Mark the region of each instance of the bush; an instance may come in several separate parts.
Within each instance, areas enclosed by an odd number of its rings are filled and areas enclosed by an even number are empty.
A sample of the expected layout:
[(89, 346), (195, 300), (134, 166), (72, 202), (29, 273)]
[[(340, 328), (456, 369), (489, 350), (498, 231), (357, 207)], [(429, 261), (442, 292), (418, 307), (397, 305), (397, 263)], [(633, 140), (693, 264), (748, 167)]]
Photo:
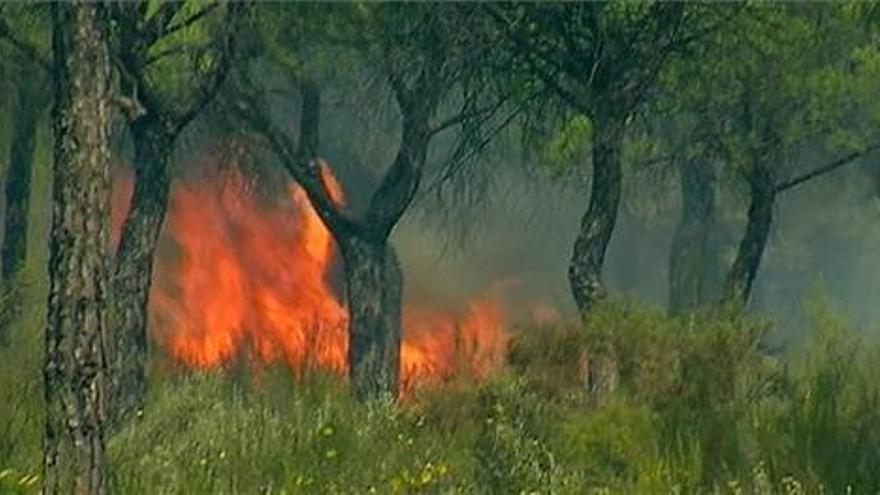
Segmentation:
[(772, 477), (792, 476), (805, 481), (811, 491), (823, 487), (834, 493), (876, 493), (880, 488), (880, 387), (876, 378), (880, 375), (879, 347), (849, 330), (845, 322), (821, 301), (817, 301), (807, 308), (814, 329), (803, 349), (790, 358), (790, 365), (781, 388), (772, 400), (758, 406), (753, 411), (754, 433), (762, 459)]
[(0, 323), (4, 336), (0, 341), (0, 493), (32, 493), (39, 485), (39, 475), (42, 463), (43, 402), (42, 375), (42, 353), (45, 316), (41, 302), (45, 301), (41, 288), (25, 282), (33, 277), (31, 271), (25, 271), (19, 277), (20, 283), (13, 289), (0, 287), (0, 292), (5, 296), (0, 306)]
[[(769, 357), (760, 345), (769, 327), (765, 322), (724, 313), (707, 313), (671, 318), (661, 311), (625, 302), (612, 302), (597, 309), (584, 324), (570, 322), (519, 329), (511, 344), (508, 368), (482, 384), (455, 384), (417, 390), (400, 405), (385, 400), (360, 405), (349, 398), (343, 379), (317, 371), (296, 377), (281, 369), (263, 370), (257, 379), (230, 373), (170, 373), (159, 365), (151, 368), (149, 397), (143, 417), (113, 435), (108, 445), (111, 487), (115, 493), (756, 493), (876, 493), (880, 487), (880, 396), (878, 347), (853, 332), (821, 302), (809, 306), (813, 331), (798, 352)], [(11, 328), (9, 346), (1, 349), (0, 407), (0, 493), (34, 493), (39, 485), (42, 396), (40, 388), (41, 305), (31, 304)], [(601, 402), (585, 400), (583, 358), (598, 355), (615, 361), (618, 388)]]
[(163, 492), (182, 493), (351, 493), (387, 493), (453, 487), (456, 456), (451, 455), (441, 434), (427, 426), (421, 417), (388, 401), (360, 405), (350, 400), (344, 386), (334, 377), (316, 376), (305, 386), (295, 387), (280, 370), (256, 391), (245, 391), (216, 376), (196, 375), (164, 385), (151, 399), (142, 420), (116, 436), (111, 443), (110, 454), (113, 461), (113, 489), (119, 493), (148, 493), (156, 487), (164, 487)]

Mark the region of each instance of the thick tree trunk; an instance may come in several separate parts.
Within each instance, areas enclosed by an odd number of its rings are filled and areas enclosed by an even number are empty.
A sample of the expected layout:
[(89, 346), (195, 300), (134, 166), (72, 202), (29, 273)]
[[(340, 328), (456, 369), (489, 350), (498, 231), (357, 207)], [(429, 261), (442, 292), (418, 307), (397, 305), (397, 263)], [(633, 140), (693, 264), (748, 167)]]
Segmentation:
[(581, 314), (586, 314), (597, 300), (605, 296), (606, 292), (602, 279), (602, 270), (606, 252), (616, 221), (621, 196), (622, 178), (620, 155), (622, 140), (621, 126), (613, 122), (607, 122), (600, 119), (595, 124), (592, 155), (593, 161), (593, 173), (589, 207), (582, 219), (579, 233), (573, 249), (568, 275), (573, 297)]
[(20, 78), (17, 85), (13, 111), (11, 144), (5, 185), (6, 205), (3, 244), (0, 253), (2, 260), (2, 280), (7, 283), (16, 275), (23, 265), (26, 257), (28, 221), (28, 204), (30, 192), (31, 171), (34, 154), (38, 123), (47, 100), (40, 67), (31, 61), (19, 60)]
[(46, 406), (44, 441), (44, 493), (105, 493), (104, 414), (105, 367), (104, 340), (108, 294), (109, 266), (105, 251), (109, 236), (110, 183), (108, 90), (110, 69), (108, 51), (101, 24), (99, 4), (93, 3), (52, 4), (54, 21), (53, 46), (56, 64), (55, 83), (56, 100), (53, 115), (54, 145), (54, 177), (49, 263), (50, 282), (45, 347), (44, 387)]
[(388, 394), (395, 398), (397, 393), (401, 328), (401, 309), (402, 275), (394, 248), (384, 241), (365, 240), (358, 235), (342, 239), (339, 243), (345, 267), (349, 316), (349, 376), (353, 396), (361, 401)]
[(750, 204), (745, 232), (740, 242), (736, 257), (728, 272), (725, 283), (724, 296), (724, 302), (739, 307), (743, 307), (747, 304), (768, 238), (773, 218), (773, 211), (776, 195), (776, 186), (774, 174), (768, 164), (758, 161), (749, 172), (748, 177), (750, 196)]
[(173, 144), (173, 135), (163, 121), (152, 116), (145, 116), (130, 125), (135, 147), (135, 177), (134, 190), (128, 213), (123, 225), (118, 249), (115, 258), (113, 278), (112, 346), (110, 352), (112, 380), (111, 400), (114, 424), (142, 409), (146, 391), (147, 331), (147, 306), (155, 253), (160, 231), (166, 214), (170, 189), (170, 154)]
[(689, 161), (681, 163), (680, 170), (682, 197), (682, 210), (681, 219), (674, 237), (669, 258), (669, 311), (673, 314), (679, 314), (694, 310), (706, 301), (706, 270), (710, 269), (709, 248), (710, 235), (713, 223), (715, 194), (714, 183), (714, 173), (711, 166), (704, 162)]

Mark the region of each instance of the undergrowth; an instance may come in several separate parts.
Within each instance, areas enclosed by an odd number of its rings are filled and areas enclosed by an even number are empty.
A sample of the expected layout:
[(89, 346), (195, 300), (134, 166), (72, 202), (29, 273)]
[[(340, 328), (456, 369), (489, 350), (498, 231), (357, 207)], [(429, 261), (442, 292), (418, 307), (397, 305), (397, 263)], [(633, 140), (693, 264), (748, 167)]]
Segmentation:
[[(219, 373), (171, 374), (153, 369), (147, 407), (143, 416), (109, 438), (110, 485), (113, 493), (662, 493), (877, 493), (880, 487), (880, 360), (877, 346), (852, 331), (832, 310), (820, 303), (810, 305), (807, 343), (795, 352), (771, 356), (761, 345), (769, 324), (753, 319), (712, 312), (673, 318), (660, 311), (627, 302), (614, 302), (597, 309), (586, 322), (519, 327), (511, 345), (508, 367), (480, 385), (451, 384), (418, 390), (398, 406), (387, 400), (361, 405), (350, 400), (341, 378), (319, 372), (293, 377), (281, 369), (269, 369), (248, 378)], [(35, 493), (39, 487), (42, 393), (40, 389), (41, 316), (36, 308), (23, 307), (0, 353), (0, 492)], [(600, 355), (616, 363), (617, 388), (607, 397), (590, 397), (583, 388), (585, 357)]]

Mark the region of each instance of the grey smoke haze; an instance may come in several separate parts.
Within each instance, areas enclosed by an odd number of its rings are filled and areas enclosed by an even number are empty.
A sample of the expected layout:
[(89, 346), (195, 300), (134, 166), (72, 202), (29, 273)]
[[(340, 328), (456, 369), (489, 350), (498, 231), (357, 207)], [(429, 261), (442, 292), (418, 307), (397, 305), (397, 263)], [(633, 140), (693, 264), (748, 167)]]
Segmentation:
[[(445, 203), (436, 202), (434, 181), (456, 140), (453, 132), (435, 138), (421, 194), (396, 230), (393, 240), (398, 249), (405, 272), (405, 292), (409, 297), (430, 299), (437, 304), (455, 305), (501, 286), (515, 313), (526, 314), (528, 302), (551, 304), (565, 314), (575, 313), (566, 275), (570, 253), (590, 193), (585, 172), (566, 179), (553, 178), (541, 164), (524, 165), (516, 139), (502, 139), (486, 151), (460, 178), (471, 187), (463, 192), (452, 187)], [(872, 174), (878, 166), (875, 161), (865, 160), (784, 194), (777, 203), (774, 228), (757, 277), (750, 308), (777, 321), (785, 334), (797, 335), (801, 332), (804, 303), (820, 289), (848, 319), (869, 330), (880, 318), (880, 268), (874, 259), (880, 250), (880, 201)], [(362, 211), (384, 168), (392, 162), (399, 138), (399, 119), (394, 103), (381, 80), (369, 75), (336, 73), (322, 94), (321, 154), (327, 158), (346, 192), (347, 205), (355, 212)], [(673, 170), (663, 179), (627, 176), (625, 199), (607, 255), (604, 277), (613, 294), (641, 299), (663, 307), (667, 301), (668, 256), (679, 213), (678, 186)], [(721, 261), (731, 262), (744, 225), (747, 206), (742, 186), (728, 181), (717, 199), (723, 240), (715, 245)], [(272, 106), (278, 118), (295, 134), (297, 101), (292, 89)], [(643, 198), (648, 190), (654, 205), (646, 213)]]

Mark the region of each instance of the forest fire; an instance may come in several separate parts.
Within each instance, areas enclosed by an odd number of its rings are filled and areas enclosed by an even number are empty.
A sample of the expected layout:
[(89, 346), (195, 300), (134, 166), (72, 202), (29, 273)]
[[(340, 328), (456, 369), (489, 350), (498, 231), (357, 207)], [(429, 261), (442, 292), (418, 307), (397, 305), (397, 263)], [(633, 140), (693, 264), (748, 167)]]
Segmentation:
[[(339, 291), (331, 281), (337, 259), (333, 239), (311, 207), (303, 191), (293, 183), (287, 184), (285, 197), (263, 199), (242, 173), (235, 168), (223, 171), (210, 180), (177, 180), (173, 186), (150, 296), (150, 335), (174, 361), (193, 368), (218, 368), (243, 356), (254, 366), (281, 361), (295, 371), (314, 366), (342, 373), (346, 372), (347, 340), (347, 312)], [(493, 297), (470, 301), (460, 315), (421, 304), (406, 304), (403, 310), (403, 340), (401, 345), (400, 382), (401, 393), (420, 383), (440, 382), (461, 374), (481, 379), (501, 364), (508, 340), (501, 309)], [(114, 187), (112, 243), (115, 248), (131, 192), (131, 179), (119, 173)], [(341, 189), (326, 169), (325, 182), (337, 201), (343, 201)]]

